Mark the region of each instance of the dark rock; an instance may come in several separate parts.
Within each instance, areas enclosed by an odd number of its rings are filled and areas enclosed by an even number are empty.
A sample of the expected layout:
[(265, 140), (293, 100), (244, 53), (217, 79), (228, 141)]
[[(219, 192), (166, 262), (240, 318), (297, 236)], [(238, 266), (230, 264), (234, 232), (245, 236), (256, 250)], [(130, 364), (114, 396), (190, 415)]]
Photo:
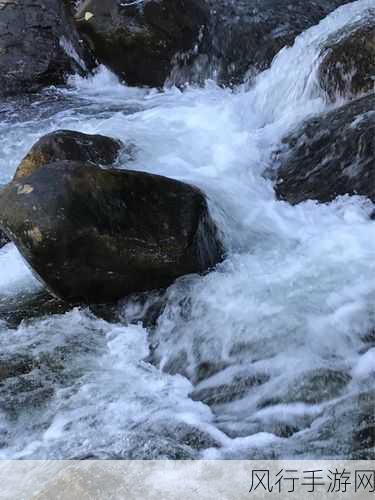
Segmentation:
[(308, 120), (303, 126), (284, 140), (285, 145), (290, 150), (282, 152), (279, 158), (281, 165), (277, 173), (277, 180), (275, 188), (278, 198), (282, 199), (294, 204), (310, 199), (322, 202), (330, 202), (340, 195), (349, 194), (365, 195), (375, 202), (375, 95), (372, 94), (350, 102), (339, 108)]
[(172, 60), (177, 53), (191, 51), (198, 40), (199, 34), (202, 27), (208, 19), (208, 10), (202, 0), (145, 0), (138, 2), (119, 0), (85, 0), (79, 8), (76, 17), (79, 30), (89, 43), (99, 60), (107, 66), (130, 85), (143, 85), (159, 87), (163, 85), (172, 68)]
[[(374, 329), (367, 331), (362, 337), (361, 335), (361, 340), (366, 344), (375, 345), (375, 329)], [(365, 350), (367, 350), (368, 346), (366, 346)]]
[(166, 287), (183, 274), (203, 272), (218, 262), (222, 254), (222, 247), (218, 239), (216, 228), (210, 217), (204, 195), (196, 188), (180, 182), (155, 175), (139, 172), (102, 169), (91, 164), (65, 161), (47, 165), (25, 178), (13, 181), (4, 188), (0, 195), (0, 224), (10, 236), (33, 269), (56, 295), (72, 303), (85, 302), (90, 303), (111, 302), (131, 293)]
[(322, 54), (322, 62), (319, 69), (319, 77), (321, 86), (326, 92), (330, 99), (333, 101), (338, 97), (348, 97), (368, 92), (374, 89), (375, 61), (375, 9), (373, 9), (364, 20), (349, 27), (345, 28), (335, 35), (333, 39), (328, 40)]
[[(163, 372), (173, 375), (179, 374), (189, 379), (188, 366), (189, 361), (187, 352), (185, 350), (181, 350), (169, 357), (163, 366)], [(148, 358), (148, 362), (156, 366), (160, 366), (160, 358), (157, 352), (156, 353), (157, 345), (152, 348), (151, 354)]]
[(5, 245), (10, 242), (10, 241), (7, 235), (0, 229), (0, 248), (1, 248)]
[(340, 370), (328, 369), (321, 369), (313, 370), (305, 375), (301, 380), (296, 381), (294, 385), (288, 389), (287, 403), (302, 401), (308, 404), (317, 404), (323, 401), (329, 400), (339, 396), (342, 391), (351, 380), (350, 375)]
[(288, 1), (287, 9), (283, 0), (144, 0), (137, 3), (122, 0), (86, 0), (79, 8), (76, 16), (79, 30), (89, 43), (99, 60), (131, 85), (162, 86), (167, 79), (180, 86), (190, 81), (202, 83), (206, 78), (217, 78), (220, 83), (226, 85), (238, 84), (247, 76), (252, 75), (269, 67), (273, 59), (283, 46), (292, 45), (297, 35), (318, 22), (332, 11), (351, 0), (320, 0), (313, 2), (298, 0)]
[(364, 427), (358, 430), (353, 433), (354, 445), (354, 449), (355, 455), (357, 459), (370, 460), (375, 460), (375, 423)]
[(200, 401), (210, 406), (223, 404), (241, 399), (253, 389), (253, 388), (263, 384), (269, 380), (269, 377), (263, 374), (253, 376), (236, 376), (230, 383), (216, 386), (212, 386), (194, 390), (189, 396), (195, 401)]
[[(182, 446), (185, 446), (194, 450), (201, 450), (209, 448), (217, 448), (221, 445), (214, 438), (197, 427), (181, 422), (169, 422), (165, 424), (161, 423), (158, 427), (158, 433), (165, 438), (168, 438)], [(155, 429), (150, 428), (150, 433)]]
[(62, 161), (66, 160), (88, 162), (96, 165), (109, 166), (113, 165), (118, 156), (119, 152), (123, 145), (120, 141), (101, 135), (89, 135), (74, 131), (64, 130), (59, 130), (44, 136), (36, 142), (21, 163), (16, 171), (15, 178), (20, 178), (29, 175), (42, 166), (52, 162)]
[(302, 402), (308, 404), (317, 404), (337, 398), (351, 379), (350, 375), (342, 371), (338, 370), (320, 368), (306, 373), (287, 388), (283, 394), (274, 394), (271, 398), (263, 399), (258, 403), (258, 408), (266, 408), (278, 405)]
[(195, 55), (187, 59), (183, 56), (173, 70), (172, 80), (179, 85), (190, 80), (201, 81), (207, 78), (216, 78), (221, 85), (236, 85), (268, 68), (276, 54), (285, 46), (291, 46), (298, 35), (321, 20), (338, 7), (351, 0), (318, 0), (310, 3), (303, 0), (258, 0), (205, 0), (210, 9), (209, 22), (203, 31)]
[(24, 0), (20, 1), (2, 0), (0, 4), (0, 94), (4, 95), (36, 91), (45, 85), (60, 84), (64, 82), (66, 75), (76, 72), (85, 73), (87, 69), (93, 66), (93, 61), (89, 53), (82, 44), (73, 22), (70, 18), (65, 5), (61, 0)]
[(352, 440), (353, 459), (362, 460), (375, 460), (375, 413), (374, 408), (375, 394), (373, 390), (361, 394), (355, 403), (358, 410), (353, 427)]
[(223, 370), (228, 367), (228, 363), (221, 361), (215, 361), (217, 362), (209, 361), (202, 361), (197, 367), (193, 378), (195, 385), (202, 381), (207, 379)]
[(17, 377), (23, 375), (30, 373), (34, 369), (33, 359), (28, 357), (22, 357), (14, 359), (8, 359), (0, 356), (0, 383), (9, 378)]
[(66, 7), (71, 14), (74, 15), (80, 1), (81, 0), (63, 0)]
[(126, 298), (118, 304), (120, 311), (120, 321), (124, 322), (127, 324), (137, 324), (142, 323), (144, 327), (150, 331), (155, 328), (158, 319), (164, 310), (167, 300), (165, 292), (161, 290), (159, 290), (152, 292), (147, 292), (139, 294), (134, 294)]
[(8, 327), (15, 328), (19, 326), (22, 321), (28, 322), (33, 319), (38, 319), (55, 314), (62, 314), (68, 311), (70, 308), (68, 304), (50, 295), (45, 289), (34, 293), (19, 294), (9, 297), (0, 297), (0, 320), (5, 321)]
[(316, 456), (320, 450), (320, 455), (355, 460), (374, 460), (375, 456), (375, 415), (374, 411), (375, 391), (372, 389), (364, 389), (362, 393), (350, 393), (345, 397), (341, 398), (334, 404), (328, 407), (320, 421), (320, 425), (312, 426), (305, 434), (301, 443), (304, 449), (308, 449), (311, 456)]
[[(289, 424), (300, 431), (290, 437), (287, 443), (290, 447), (287, 453), (295, 459), (309, 459), (313, 457), (318, 457), (335, 460), (370, 460), (375, 458), (374, 437), (374, 400), (375, 394), (374, 390), (363, 388), (363, 392), (355, 383), (355, 390), (351, 387), (335, 400), (316, 409), (319, 413), (314, 415), (307, 412), (291, 417), (289, 412), (272, 412), (272, 419), (259, 421), (259, 427), (249, 427), (254, 433), (261, 432), (273, 432), (272, 428), (278, 419), (282, 420), (286, 416)], [(280, 446), (276, 445), (278, 458), (285, 458), (285, 444)], [(357, 392), (358, 388), (361, 392)]]
[(6, 391), (0, 383), (0, 409), (7, 418), (15, 420), (19, 414), (20, 408), (22, 408), (30, 413), (46, 407), (53, 397), (55, 392), (55, 390), (52, 383), (43, 386), (43, 384), (34, 379), (28, 379), (27, 375), (19, 375), (15, 377), (8, 377)]
[(282, 404), (287, 404), (301, 402), (308, 404), (317, 404), (338, 397), (351, 379), (350, 375), (342, 371), (331, 369), (325, 369), (321, 368), (308, 372), (287, 387), (285, 393), (274, 395), (273, 397), (261, 400), (258, 404), (258, 408), (262, 409)]

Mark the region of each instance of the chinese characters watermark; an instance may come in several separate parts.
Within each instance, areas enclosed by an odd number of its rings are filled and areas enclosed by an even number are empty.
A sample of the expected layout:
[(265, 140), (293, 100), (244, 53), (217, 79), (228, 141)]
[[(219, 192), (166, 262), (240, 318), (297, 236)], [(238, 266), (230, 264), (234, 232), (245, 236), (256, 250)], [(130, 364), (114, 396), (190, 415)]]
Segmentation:
[(281, 493), (293, 493), (298, 489), (310, 493), (318, 492), (321, 487), (326, 493), (356, 493), (360, 492), (375, 493), (375, 470), (365, 469), (351, 471), (345, 468), (340, 469), (336, 468), (325, 471), (322, 469), (299, 470), (295, 469), (282, 469), (273, 476), (268, 469), (255, 469), (251, 471), (251, 485), (248, 493), (259, 492), (261, 491), (270, 493), (274, 492)]

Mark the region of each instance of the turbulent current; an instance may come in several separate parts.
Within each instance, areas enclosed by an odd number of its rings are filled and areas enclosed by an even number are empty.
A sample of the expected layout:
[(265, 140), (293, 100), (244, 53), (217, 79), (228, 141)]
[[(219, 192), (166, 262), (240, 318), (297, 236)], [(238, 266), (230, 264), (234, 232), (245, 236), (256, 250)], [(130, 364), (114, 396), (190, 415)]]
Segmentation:
[[(214, 271), (203, 276), (191, 275), (178, 280), (168, 290), (127, 298), (110, 311), (88, 308), (53, 308), (49, 299), (43, 298), (42, 286), (35, 280), (12, 243), (0, 249), (0, 458), (286, 458), (369, 457), (371, 450), (364, 450), (365, 435), (374, 424), (375, 364), (375, 223), (369, 219), (374, 206), (362, 197), (343, 197), (323, 206), (311, 201), (293, 206), (275, 199), (272, 183), (275, 154), (283, 137), (307, 117), (330, 108), (315, 75), (321, 46), (330, 35), (364, 15), (374, 0), (361, 0), (342, 7), (297, 38), (293, 47), (281, 50), (270, 69), (258, 75), (254, 83), (229, 91), (209, 82), (202, 88), (153, 90), (123, 87), (104, 67), (91, 79), (73, 78), (65, 88), (50, 88), (38, 95), (4, 101), (0, 106), (0, 185), (9, 181), (22, 157), (40, 136), (57, 129), (69, 129), (118, 137), (129, 146), (118, 161), (118, 167), (157, 173), (197, 185), (207, 194), (211, 213), (221, 230), (226, 248), (226, 258)], [(359, 425), (364, 420), (369, 424), (363, 431)]]

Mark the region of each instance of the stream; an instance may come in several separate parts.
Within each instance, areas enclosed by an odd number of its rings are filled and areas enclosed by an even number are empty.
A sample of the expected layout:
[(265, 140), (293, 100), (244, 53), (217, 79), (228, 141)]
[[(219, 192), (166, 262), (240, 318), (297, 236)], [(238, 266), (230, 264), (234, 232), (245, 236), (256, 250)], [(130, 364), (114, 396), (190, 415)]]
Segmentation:
[(269, 69), (258, 75), (254, 83), (224, 90), (209, 80), (203, 88), (191, 86), (182, 91), (174, 87), (159, 90), (125, 87), (104, 66), (90, 79), (73, 76), (66, 87), (50, 88), (39, 94), (7, 99), (0, 103), (0, 185), (9, 182), (22, 158), (40, 136), (61, 128), (119, 138), (127, 145), (116, 166), (151, 172), (195, 184), (207, 194), (210, 210), (223, 236), (227, 258), (209, 274), (184, 276), (166, 290), (126, 298), (108, 312), (94, 308), (53, 307), (48, 299), (31, 314), (24, 313), (45, 293), (12, 243), (0, 249), (0, 459), (122, 458), (127, 459), (181, 458), (186, 459), (375, 458), (366, 445), (367, 433), (374, 429), (375, 369), (375, 223), (368, 218), (374, 207), (366, 198), (344, 196), (327, 205), (310, 201), (294, 206), (275, 199), (271, 172), (276, 168), (275, 155), (284, 136), (308, 117), (331, 109), (315, 78), (320, 48), (330, 35), (364, 15), (374, 0), (360, 0), (341, 7), (297, 38), (293, 47), (282, 49)]

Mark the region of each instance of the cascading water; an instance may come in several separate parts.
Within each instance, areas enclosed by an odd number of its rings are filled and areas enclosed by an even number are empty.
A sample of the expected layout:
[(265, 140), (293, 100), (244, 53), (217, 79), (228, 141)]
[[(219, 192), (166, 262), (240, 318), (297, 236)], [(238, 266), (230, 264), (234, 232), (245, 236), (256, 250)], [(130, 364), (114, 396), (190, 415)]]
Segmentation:
[[(103, 67), (93, 79), (73, 78), (68, 88), (50, 89), (36, 97), (5, 101), (0, 108), (0, 184), (9, 181), (23, 155), (40, 136), (60, 128), (110, 135), (133, 145), (130, 152), (118, 164), (165, 175), (196, 184), (207, 193), (212, 213), (221, 229), (227, 249), (227, 259), (208, 275), (183, 277), (165, 292), (127, 298), (119, 307), (115, 322), (107, 321), (84, 308), (21, 322), (16, 328), (7, 322), (3, 313), (11, 302), (21, 305), (41, 289), (11, 243), (0, 251), (0, 458), (61, 458), (86, 457), (139, 458), (221, 458), (360, 457), (358, 425), (363, 418), (373, 419), (375, 357), (374, 338), (375, 318), (375, 227), (369, 216), (374, 206), (361, 197), (343, 197), (326, 206), (310, 201), (294, 207), (275, 199), (271, 181), (263, 174), (273, 168), (273, 154), (285, 134), (311, 114), (323, 112), (329, 107), (314, 75), (322, 43), (334, 32), (364, 16), (374, 1), (360, 0), (342, 7), (297, 38), (293, 47), (280, 51), (270, 69), (259, 75), (251, 89), (225, 90), (208, 81), (206, 88), (168, 89), (162, 92), (124, 87)], [(159, 315), (155, 324), (147, 320), (155, 309)]]

